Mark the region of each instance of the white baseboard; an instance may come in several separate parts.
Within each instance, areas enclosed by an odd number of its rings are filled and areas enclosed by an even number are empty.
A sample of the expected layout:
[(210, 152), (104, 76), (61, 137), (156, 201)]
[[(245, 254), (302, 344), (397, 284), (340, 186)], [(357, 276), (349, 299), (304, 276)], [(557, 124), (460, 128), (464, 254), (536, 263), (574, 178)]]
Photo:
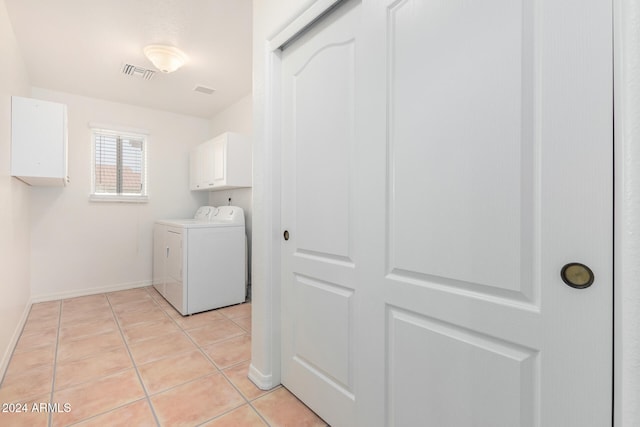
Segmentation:
[(153, 283), (150, 281), (132, 282), (122, 284), (112, 285), (95, 288), (89, 288), (77, 290), (48, 294), (38, 295), (32, 296), (30, 302), (34, 303), (59, 300), (64, 299), (111, 292), (136, 288), (149, 286)]
[(18, 324), (16, 327), (12, 337), (0, 361), (0, 382), (3, 380), (14, 350), (16, 346), (21, 334), (27, 319), (31, 307), (31, 303), (28, 303), (25, 308), (20, 319)]
[(248, 377), (259, 389), (264, 390), (269, 390), (279, 385), (280, 384), (274, 384), (272, 375), (266, 375), (261, 372), (251, 363), (249, 370)]

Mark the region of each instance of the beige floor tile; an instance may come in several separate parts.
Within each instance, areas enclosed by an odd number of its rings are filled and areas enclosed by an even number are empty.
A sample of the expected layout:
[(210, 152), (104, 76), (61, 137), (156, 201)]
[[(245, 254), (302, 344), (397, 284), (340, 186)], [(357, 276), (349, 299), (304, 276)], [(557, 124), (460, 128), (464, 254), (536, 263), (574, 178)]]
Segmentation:
[(180, 332), (180, 329), (170, 317), (166, 316), (163, 320), (135, 324), (131, 326), (123, 328), (123, 333), (128, 343), (133, 344), (156, 337), (173, 333)]
[(110, 302), (113, 306), (130, 303), (136, 301), (151, 299), (151, 297), (147, 291), (143, 288), (136, 288), (132, 289), (107, 293), (106, 295)]
[(218, 368), (223, 369), (244, 361), (250, 360), (251, 356), (251, 338), (247, 335), (243, 335), (203, 347), (203, 349), (212, 359)]
[(195, 345), (181, 332), (155, 337), (135, 344), (130, 344), (129, 348), (136, 364), (140, 365), (148, 362), (180, 353), (191, 351), (197, 349)]
[(209, 422), (202, 425), (202, 427), (262, 427), (267, 426), (257, 413), (250, 406), (245, 404), (246, 405), (240, 407)]
[(75, 310), (73, 311), (63, 311), (60, 320), (61, 327), (65, 327), (75, 323), (81, 323), (92, 322), (100, 320), (105, 321), (113, 320), (114, 316), (110, 307), (106, 307), (102, 308), (98, 308), (94, 310), (84, 311)]
[(116, 316), (121, 327), (126, 328), (130, 327), (137, 324), (163, 320), (168, 316), (165, 313), (162, 309), (158, 307), (153, 307), (155, 308), (139, 311), (129, 311), (121, 313)]
[(283, 427), (287, 426), (306, 427), (323, 427), (328, 425), (286, 389), (282, 387), (252, 402), (253, 407), (263, 416), (272, 427)]
[(52, 388), (53, 374), (53, 365), (45, 366), (27, 371), (19, 371), (11, 372), (11, 364), (0, 389), (0, 402), (14, 402), (23, 401), (27, 399), (46, 394), (51, 392)]
[(113, 310), (117, 315), (128, 312), (139, 311), (147, 311), (156, 309), (160, 308), (156, 302), (149, 296), (146, 300), (138, 300), (113, 306)]
[(23, 332), (15, 348), (15, 352), (23, 352), (40, 347), (53, 346), (55, 347), (57, 340), (58, 330), (57, 326), (47, 328), (36, 331), (23, 331)]
[(55, 390), (59, 390), (85, 382), (97, 379), (114, 374), (118, 372), (134, 368), (128, 353), (124, 347), (106, 352), (101, 352), (93, 355), (87, 358), (71, 361), (57, 363), (54, 387)]
[(107, 303), (107, 299), (105, 294), (93, 294), (95, 295), (90, 295), (71, 298), (65, 299), (62, 302), (62, 308), (81, 307), (86, 307), (98, 304), (102, 304)]
[(22, 331), (21, 337), (33, 335), (42, 335), (46, 334), (50, 336), (57, 336), (57, 333), (59, 324), (59, 320), (56, 318), (55, 320), (45, 321), (27, 322), (24, 327)]
[(241, 395), (235, 390), (221, 374), (215, 374), (187, 383), (151, 397), (152, 402), (161, 425), (174, 426), (193, 426), (214, 418), (234, 408), (241, 406), (245, 402)]
[(144, 397), (144, 392), (135, 371), (131, 369), (120, 373), (59, 391), (54, 391), (53, 401), (71, 404), (70, 413), (53, 413), (53, 426), (67, 425), (111, 410)]
[(138, 370), (149, 394), (155, 394), (159, 392), (204, 376), (217, 372), (217, 370), (211, 362), (198, 350), (179, 354), (138, 366)]
[(231, 367), (224, 370), (223, 373), (244, 396), (249, 400), (253, 400), (270, 392), (272, 390), (265, 391), (258, 388), (248, 379), (248, 373), (250, 362), (247, 361)]
[(59, 316), (61, 304), (60, 301), (51, 301), (53, 302), (36, 303), (32, 305), (29, 314), (28, 319), (32, 320), (44, 317), (49, 318), (55, 317)]
[(44, 427), (48, 426), (49, 412), (39, 410), (41, 404), (47, 404), (50, 400), (50, 393), (36, 398), (19, 401), (2, 401), (2, 403), (19, 403), (19, 406), (13, 406), (6, 408), (12, 410), (9, 412), (0, 412), (0, 426), (21, 427)]
[(175, 319), (175, 322), (182, 328), (186, 330), (202, 328), (203, 327), (211, 326), (214, 321), (218, 320), (225, 319), (221, 314), (216, 311), (209, 311), (200, 313), (189, 316), (180, 317)]
[(110, 411), (74, 425), (74, 427), (102, 427), (106, 426), (113, 427), (154, 427), (157, 425), (149, 404), (146, 398)]
[(251, 303), (245, 303), (223, 308), (218, 310), (222, 314), (227, 317), (230, 318), (246, 317), (251, 315)]
[(165, 303), (159, 303), (159, 304), (163, 309), (167, 315), (174, 319), (180, 319), (184, 317), (180, 312), (179, 312), (172, 306), (167, 302), (165, 300)]
[(163, 308), (172, 308), (175, 312), (175, 310), (171, 304), (165, 299), (160, 295), (158, 293), (158, 296), (152, 296), (152, 297), (157, 304)]
[(204, 346), (223, 340), (228, 339), (232, 337), (246, 334), (245, 331), (230, 320), (224, 319), (212, 321), (210, 325), (202, 328), (188, 330), (187, 332), (196, 343), (200, 346)]
[(34, 303), (31, 308), (30, 314), (35, 313), (59, 313), (61, 305), (61, 301), (47, 301), (49, 302)]
[(58, 320), (60, 316), (59, 310), (50, 310), (35, 312), (32, 310), (29, 314), (25, 323), (28, 324), (47, 324), (45, 325), (57, 324)]
[(52, 366), (54, 362), (55, 350), (55, 343), (53, 343), (48, 345), (29, 349), (25, 349), (15, 353), (13, 355), (8, 368), (8, 372), (22, 372), (42, 366)]
[(112, 331), (117, 331), (118, 327), (114, 319), (105, 319), (99, 318), (90, 321), (69, 323), (65, 325), (61, 325), (59, 336), (59, 342), (64, 342), (76, 340), (85, 337), (102, 334)]
[(87, 312), (106, 309), (110, 308), (108, 301), (104, 295), (105, 294), (94, 295), (86, 296), (63, 300), (62, 303), (62, 313), (70, 313)]
[(247, 316), (249, 317), (233, 318), (232, 321), (242, 328), (248, 333), (250, 334), (251, 332), (251, 316)]
[(58, 346), (57, 363), (81, 359), (91, 355), (121, 348), (125, 348), (120, 332), (116, 329), (102, 334), (92, 335), (72, 341), (70, 340), (61, 341)]

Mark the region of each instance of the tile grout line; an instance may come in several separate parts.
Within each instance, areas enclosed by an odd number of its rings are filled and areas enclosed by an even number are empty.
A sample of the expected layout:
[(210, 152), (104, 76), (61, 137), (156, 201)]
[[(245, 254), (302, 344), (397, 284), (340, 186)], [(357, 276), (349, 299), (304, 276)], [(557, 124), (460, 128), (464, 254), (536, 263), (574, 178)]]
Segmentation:
[[(107, 411), (92, 415), (90, 417), (79, 420), (74, 421), (67, 426), (73, 426), (107, 413), (133, 403), (134, 402), (129, 402), (111, 409)], [(60, 300), (60, 317), (58, 323), (58, 337), (60, 334), (60, 329), (62, 329), (62, 302), (65, 300)], [(56, 341), (56, 358), (54, 364), (54, 386), (55, 384), (55, 371), (58, 355), (58, 341)], [(94, 294), (97, 295), (104, 295), (106, 300), (111, 308), (111, 303), (105, 294)], [(50, 422), (49, 427), (52, 427), (53, 420), (53, 416), (50, 416)], [(115, 317), (115, 313), (111, 310), (115, 320), (117, 325), (117, 320)], [(86, 382), (76, 384), (75, 386), (68, 386), (73, 387), (81, 385)], [(53, 404), (53, 396), (54, 390), (51, 391), (52, 396), (51, 399)], [(139, 399), (133, 401), (136, 402), (143, 399)], [(116, 373), (111, 375), (118, 374)]]
[(109, 306), (116, 321), (116, 323), (127, 352), (133, 365), (136, 374), (145, 394), (145, 397), (149, 406), (157, 426), (161, 426), (157, 415), (153, 406), (151, 402), (149, 393), (143, 380), (138, 369), (138, 367), (133, 357), (127, 341), (125, 337), (121, 327), (120, 322), (116, 314), (110, 299), (108, 298), (107, 294), (104, 294), (108, 302)]
[[(204, 421), (197, 426), (199, 426), (213, 420), (221, 417), (249, 403), (249, 400), (244, 395), (229, 379), (224, 373), (223, 371), (194, 339), (189, 335), (188, 331), (179, 324), (174, 317), (167, 313), (167, 308), (158, 303), (158, 302), (152, 293), (147, 290), (147, 292), (155, 303), (157, 304), (186, 337), (195, 347), (212, 365), (215, 368), (216, 372), (206, 374), (190, 380), (184, 383), (178, 384), (156, 393), (154, 394), (160, 394), (192, 382), (194, 382), (211, 375), (217, 374), (222, 376), (239, 394), (245, 402), (238, 406), (230, 409), (210, 419)], [(219, 314), (224, 318), (231, 321), (235, 324), (232, 320), (222, 313)], [(227, 338), (215, 342), (222, 342), (238, 336)], [(174, 307), (168, 307), (168, 309), (174, 310)], [(234, 366), (244, 362), (243, 361), (231, 366)], [(243, 328), (236, 324), (238, 326), (244, 331)], [(270, 426), (268, 422), (266, 426)]]
[[(207, 354), (203, 350), (198, 344), (188, 333), (176, 320), (175, 318), (168, 314), (166, 309), (157, 302), (151, 293), (147, 291), (151, 297), (156, 303), (171, 320), (180, 330), (186, 337), (196, 348), (213, 366), (216, 369), (217, 373), (223, 373), (220, 369)], [(202, 378), (206, 376), (212, 374), (208, 374), (198, 378)], [(169, 307), (172, 309), (174, 307)]]
[[(239, 394), (243, 398), (245, 403), (222, 413), (210, 419), (203, 421), (204, 422), (197, 425), (200, 426), (206, 423), (219, 418), (241, 407), (246, 404), (251, 408), (268, 427), (272, 426), (255, 407), (251, 403), (251, 402), (227, 376), (224, 372), (203, 349), (175, 319), (175, 318), (168, 314), (166, 308), (158, 304), (177, 326), (197, 348), (213, 365), (223, 377)], [(244, 331), (245, 331), (245, 335), (251, 336), (247, 331), (223, 313), (220, 311), (220, 315), (227, 320), (229, 320)], [(235, 335), (234, 337), (223, 339), (210, 344), (215, 344), (219, 342), (223, 342), (236, 337)], [(224, 369), (229, 369), (242, 363), (245, 361), (241, 361)], [(267, 393), (260, 397), (266, 396), (279, 387), (276, 387)], [(152, 294), (147, 291), (153, 299), (157, 302)], [(203, 378), (206, 376), (202, 376), (197, 379)], [(174, 309), (173, 307), (169, 307), (170, 309)]]

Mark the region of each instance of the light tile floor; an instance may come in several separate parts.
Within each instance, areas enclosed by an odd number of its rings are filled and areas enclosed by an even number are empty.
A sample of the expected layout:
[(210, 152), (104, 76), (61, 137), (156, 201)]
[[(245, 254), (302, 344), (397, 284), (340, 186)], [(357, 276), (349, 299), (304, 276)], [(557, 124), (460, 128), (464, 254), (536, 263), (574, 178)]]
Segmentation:
[(175, 310), (151, 287), (147, 287), (33, 305), (0, 388), (0, 426), (198, 426), (280, 426), (303, 427), (327, 426), (324, 422), (282, 386), (263, 392), (249, 381), (251, 307), (248, 303), (184, 317)]

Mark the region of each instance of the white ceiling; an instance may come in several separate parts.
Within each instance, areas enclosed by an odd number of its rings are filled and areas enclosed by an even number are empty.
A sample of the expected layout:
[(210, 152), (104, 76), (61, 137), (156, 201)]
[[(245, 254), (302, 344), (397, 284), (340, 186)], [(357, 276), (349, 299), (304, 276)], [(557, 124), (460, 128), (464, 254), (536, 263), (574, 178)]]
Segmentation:
[[(251, 78), (252, 0), (5, 0), (10, 19), (33, 86), (190, 115), (209, 118), (251, 92)], [(121, 71), (125, 63), (156, 70), (141, 52), (147, 44), (166, 44), (178, 47), (190, 57), (185, 66), (172, 74), (164, 74), (158, 71), (151, 80), (125, 75)], [(217, 90), (211, 95), (192, 91), (197, 84)]]

